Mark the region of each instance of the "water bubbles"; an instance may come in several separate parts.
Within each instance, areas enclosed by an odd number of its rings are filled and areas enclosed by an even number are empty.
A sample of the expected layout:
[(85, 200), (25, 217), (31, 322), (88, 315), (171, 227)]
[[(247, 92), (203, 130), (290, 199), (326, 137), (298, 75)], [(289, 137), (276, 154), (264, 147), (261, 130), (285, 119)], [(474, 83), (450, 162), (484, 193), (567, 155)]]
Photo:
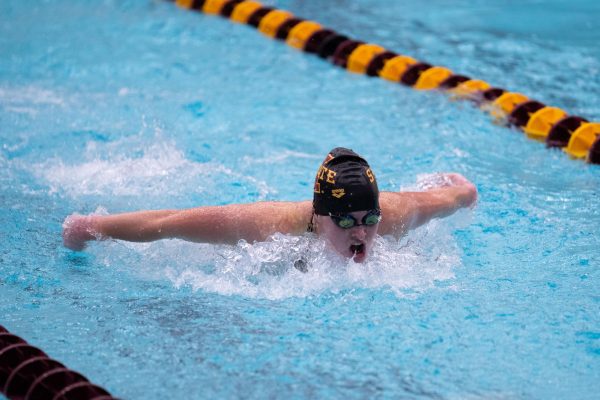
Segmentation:
[(438, 173), (434, 173), (432, 174), (419, 174), (417, 177), (417, 185), (416, 183), (418, 189), (424, 191), (439, 187), (450, 186), (452, 185), (452, 182), (446, 174)]
[[(453, 268), (460, 264), (460, 255), (451, 232), (452, 225), (446, 220), (443, 224), (433, 221), (399, 240), (391, 237), (378, 237), (368, 260), (360, 264), (340, 256), (314, 234), (299, 236), (275, 234), (264, 242), (252, 243), (241, 241), (235, 246), (190, 243), (179, 240), (167, 240), (151, 243), (133, 243), (111, 240), (93, 243), (87, 249), (104, 266), (137, 275), (142, 279), (167, 282), (175, 288), (190, 288), (195, 291), (275, 300), (296, 297), (303, 298), (318, 295), (358, 289), (388, 290), (401, 297), (408, 296), (436, 287), (436, 282), (453, 279)], [(181, 207), (181, 201), (190, 201), (190, 190), (199, 191), (202, 204), (222, 204), (253, 200), (248, 198), (249, 189), (260, 194), (258, 200), (276, 192), (265, 183), (242, 171), (236, 171), (214, 161), (200, 162), (188, 159), (185, 152), (177, 148), (174, 142), (164, 139), (159, 128), (151, 142), (144, 132), (114, 141), (89, 141), (79, 163), (67, 164), (63, 159), (55, 158), (28, 167), (38, 178), (47, 183), (52, 191), (76, 199), (86, 198), (95, 205), (102, 204), (97, 213), (115, 212), (122, 209), (118, 202), (128, 198), (132, 207), (140, 209)], [(452, 184), (442, 173), (418, 177), (417, 191)], [(299, 153), (288, 153), (284, 157), (298, 157)]]
[[(141, 244), (112, 241), (95, 244), (89, 248), (106, 267), (121, 269), (125, 273), (138, 274), (142, 279), (167, 280), (176, 288), (188, 287), (196, 291), (274, 300), (295, 297), (301, 298), (328, 293), (338, 293), (345, 290), (370, 289), (389, 291), (400, 297), (412, 296), (417, 293), (436, 287), (437, 282), (449, 280), (454, 277), (453, 269), (461, 263), (459, 251), (447, 225), (434, 221), (399, 240), (391, 237), (377, 237), (372, 253), (365, 263), (358, 263), (340, 256), (328, 247), (325, 241), (313, 234), (298, 236), (275, 234), (265, 242), (253, 243), (241, 241), (235, 246), (201, 244), (172, 240)], [(300, 270), (299, 264), (304, 266), (305, 271)]]
[[(79, 163), (67, 163), (61, 158), (52, 158), (45, 161), (27, 166), (39, 180), (48, 185), (51, 193), (59, 193), (75, 199), (89, 198), (108, 206), (119, 207), (124, 201), (136, 208), (182, 207), (176, 202), (181, 201), (187, 206), (192, 206), (190, 196), (200, 196), (209, 203), (238, 202), (250, 192), (256, 193), (255, 200), (264, 200), (275, 191), (262, 181), (214, 161), (200, 162), (189, 160), (184, 152), (178, 148), (174, 142), (163, 138), (159, 131), (150, 143), (142, 131), (139, 135), (110, 142), (88, 141)], [(219, 193), (215, 188), (227, 185), (231, 187), (226, 193)]]

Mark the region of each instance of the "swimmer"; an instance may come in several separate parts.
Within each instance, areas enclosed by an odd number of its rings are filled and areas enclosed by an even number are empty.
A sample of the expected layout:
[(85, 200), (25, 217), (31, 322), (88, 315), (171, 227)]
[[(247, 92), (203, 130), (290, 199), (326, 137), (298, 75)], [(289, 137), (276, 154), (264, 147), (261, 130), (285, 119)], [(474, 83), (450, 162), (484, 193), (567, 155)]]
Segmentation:
[(441, 175), (449, 185), (420, 192), (379, 192), (375, 176), (366, 160), (349, 149), (338, 147), (329, 153), (317, 172), (312, 201), (288, 202), (261, 202), (220, 206), (206, 206), (181, 210), (142, 211), (110, 215), (72, 215), (66, 218), (63, 224), (63, 242), (67, 248), (79, 251), (85, 248), (86, 242), (111, 238), (135, 242), (148, 242), (162, 239), (175, 238), (196, 242), (219, 244), (236, 244), (240, 239), (250, 242), (263, 241), (276, 232), (293, 235), (301, 235), (306, 232), (313, 232), (326, 241), (332, 249), (341, 255), (360, 263), (368, 257), (377, 234), (401, 237), (409, 231), (435, 218), (445, 217), (464, 207), (472, 207), (477, 199), (477, 191), (474, 185), (460, 174), (450, 173)]

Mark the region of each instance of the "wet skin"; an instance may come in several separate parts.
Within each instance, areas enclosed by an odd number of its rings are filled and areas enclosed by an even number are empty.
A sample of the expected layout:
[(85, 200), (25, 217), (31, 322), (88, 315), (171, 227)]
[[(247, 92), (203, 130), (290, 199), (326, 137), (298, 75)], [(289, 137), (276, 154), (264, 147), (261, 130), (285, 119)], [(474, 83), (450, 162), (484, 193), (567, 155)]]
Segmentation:
[[(110, 215), (69, 215), (63, 223), (63, 244), (70, 249), (79, 251), (83, 249), (88, 241), (112, 238), (134, 242), (149, 242), (157, 240), (174, 238), (203, 243), (228, 244), (234, 245), (242, 239), (248, 242), (265, 241), (275, 232), (300, 236), (304, 233), (313, 213), (313, 206), (310, 200), (296, 202), (264, 202), (218, 206), (204, 206), (180, 210), (146, 210)], [(424, 224), (434, 218), (442, 218), (450, 215), (461, 208), (474, 206), (477, 200), (477, 188), (459, 173), (442, 174), (447, 184), (420, 192), (382, 192), (379, 198), (383, 219), (378, 225), (354, 227), (346, 230), (338, 227), (329, 216), (314, 216), (313, 221), (317, 233), (325, 239), (335, 251), (358, 262), (362, 262), (369, 255), (376, 234), (402, 236), (408, 231)], [(360, 222), (367, 211), (350, 213)]]
[[(315, 215), (316, 229), (317, 233), (322, 237), (326, 239), (327, 243), (337, 252), (341, 255), (348, 258), (353, 258), (356, 263), (363, 263), (368, 256), (372, 248), (374, 239), (378, 231), (379, 223), (374, 225), (369, 226), (363, 225), (355, 226), (349, 229), (343, 229), (337, 226), (332, 219), (328, 216)], [(362, 224), (362, 219), (369, 211), (358, 211), (349, 213), (358, 221)]]

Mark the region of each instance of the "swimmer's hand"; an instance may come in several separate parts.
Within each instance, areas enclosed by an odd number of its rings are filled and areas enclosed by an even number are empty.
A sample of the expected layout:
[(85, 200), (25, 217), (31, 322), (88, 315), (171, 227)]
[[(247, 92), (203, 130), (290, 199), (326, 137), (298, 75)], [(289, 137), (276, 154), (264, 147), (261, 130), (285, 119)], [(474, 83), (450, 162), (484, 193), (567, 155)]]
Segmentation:
[(450, 184), (448, 186), (456, 187), (455, 188), (459, 189), (456, 197), (457, 201), (461, 207), (474, 207), (476, 203), (478, 196), (477, 190), (474, 184), (460, 174), (456, 173), (448, 173), (444, 174), (444, 176)]
[(64, 246), (75, 251), (80, 251), (84, 249), (87, 241), (98, 239), (100, 235), (97, 232), (94, 227), (94, 216), (88, 216), (77, 214), (73, 214), (68, 216), (63, 223), (63, 229), (62, 234)]

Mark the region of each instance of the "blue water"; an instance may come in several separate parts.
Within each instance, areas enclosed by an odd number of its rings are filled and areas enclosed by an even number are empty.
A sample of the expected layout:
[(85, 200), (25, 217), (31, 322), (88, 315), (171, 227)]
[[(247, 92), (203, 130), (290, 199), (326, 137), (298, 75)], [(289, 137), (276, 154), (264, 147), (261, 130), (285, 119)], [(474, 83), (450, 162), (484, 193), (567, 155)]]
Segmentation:
[[(163, 1), (6, 1), (0, 2), (0, 285), (0, 323), (122, 399), (213, 398), (593, 399), (600, 389), (600, 167), (587, 165), (491, 122), (490, 117), (470, 104), (450, 101), (444, 94), (419, 92), (384, 81), (351, 74), (269, 39), (245, 26), (183, 10)], [(600, 34), (597, 29), (598, 4), (593, 1), (509, 1), (496, 4), (486, 1), (288, 1), (266, 2), (348, 34), (527, 95), (591, 120), (600, 121)], [(307, 237), (293, 238), (278, 235), (266, 243), (214, 246), (170, 240), (145, 245), (108, 241), (92, 244), (83, 254), (61, 247), (61, 222), (70, 213), (110, 212), (269, 200), (298, 200), (310, 198), (313, 175), (326, 152), (334, 146), (349, 146), (369, 159), (382, 190), (420, 190), (436, 171), (458, 171), (476, 183), (481, 197), (477, 208), (427, 225), (400, 240), (379, 238), (372, 260), (365, 265), (344, 264)], [(303, 275), (291, 267), (294, 253), (309, 251), (311, 272)]]

